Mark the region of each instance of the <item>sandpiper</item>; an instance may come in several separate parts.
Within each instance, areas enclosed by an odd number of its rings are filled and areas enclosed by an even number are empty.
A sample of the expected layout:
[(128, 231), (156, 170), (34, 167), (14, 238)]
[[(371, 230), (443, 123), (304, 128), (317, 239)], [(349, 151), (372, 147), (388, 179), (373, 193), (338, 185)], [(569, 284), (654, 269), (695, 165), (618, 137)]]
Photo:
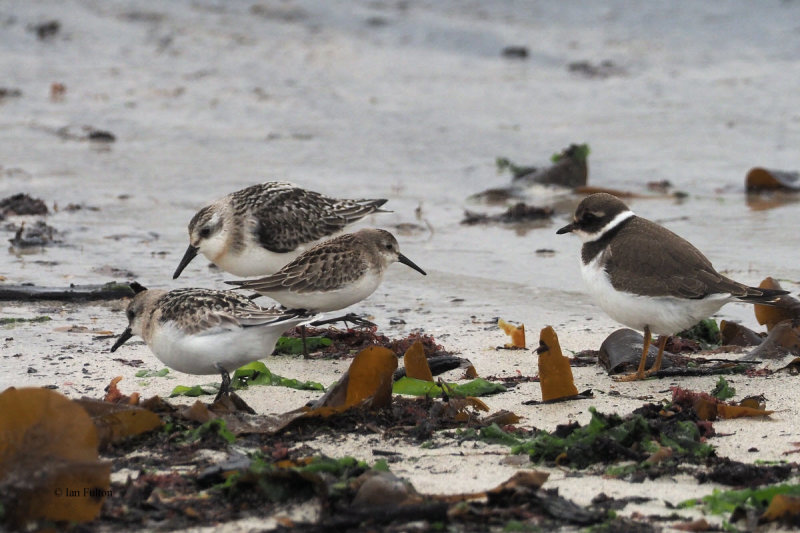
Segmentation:
[[(684, 330), (716, 312), (726, 303), (733, 301), (769, 304), (788, 291), (754, 288), (734, 281), (718, 273), (707, 258), (689, 242), (656, 223), (637, 216), (617, 197), (604, 193), (588, 195), (578, 206), (571, 223), (559, 229), (558, 234), (573, 232), (583, 241), (581, 252), (581, 273), (590, 293), (601, 308), (615, 320), (629, 327), (644, 331), (644, 349), (637, 372), (620, 378), (625, 381), (643, 379), (660, 369), (664, 349), (668, 336)], [(651, 369), (644, 371), (652, 333), (659, 334), (657, 357)]]
[(190, 244), (173, 275), (176, 279), (197, 254), (201, 253), (223, 270), (238, 276), (259, 276), (272, 274), (313, 245), (340, 233), (348, 226), (371, 213), (388, 211), (380, 209), (387, 199), (366, 199), (352, 200), (331, 198), (286, 182), (266, 182), (234, 192), (199, 210), (191, 220), (188, 227)]
[(397, 240), (389, 231), (378, 229), (363, 229), (353, 233), (345, 234), (319, 244), (305, 252), (274, 274), (259, 279), (225, 282), (241, 289), (248, 289), (271, 298), (288, 308), (296, 308), (318, 313), (343, 309), (364, 299), (373, 293), (380, 284), (389, 265), (394, 262), (400, 262), (426, 275), (424, 271), (400, 252)]
[(159, 360), (171, 368), (189, 374), (221, 374), (222, 384), (217, 399), (230, 392), (230, 378), (229, 373), (243, 365), (271, 354), (279, 338), (284, 331), (313, 320), (314, 316), (304, 311), (260, 307), (244, 296), (234, 292), (196, 288), (177, 289), (168, 292), (164, 290), (148, 290), (134, 282), (131, 286), (136, 294), (127, 307), (126, 313), (129, 324), (110, 349), (112, 353), (134, 335), (140, 336)]

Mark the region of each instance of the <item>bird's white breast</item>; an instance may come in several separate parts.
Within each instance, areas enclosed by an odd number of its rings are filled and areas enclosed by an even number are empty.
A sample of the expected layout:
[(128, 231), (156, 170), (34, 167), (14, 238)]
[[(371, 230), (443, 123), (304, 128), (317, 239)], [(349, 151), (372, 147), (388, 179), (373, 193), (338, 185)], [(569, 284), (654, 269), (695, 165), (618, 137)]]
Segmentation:
[(652, 333), (660, 335), (672, 335), (690, 327), (718, 311), (722, 305), (731, 300), (730, 294), (711, 295), (702, 299), (684, 299), (666, 296), (643, 296), (616, 290), (612, 285), (608, 275), (601, 265), (602, 253), (600, 253), (590, 263), (581, 265), (581, 273), (589, 292), (595, 301), (611, 318), (631, 328), (641, 331), (648, 325)]

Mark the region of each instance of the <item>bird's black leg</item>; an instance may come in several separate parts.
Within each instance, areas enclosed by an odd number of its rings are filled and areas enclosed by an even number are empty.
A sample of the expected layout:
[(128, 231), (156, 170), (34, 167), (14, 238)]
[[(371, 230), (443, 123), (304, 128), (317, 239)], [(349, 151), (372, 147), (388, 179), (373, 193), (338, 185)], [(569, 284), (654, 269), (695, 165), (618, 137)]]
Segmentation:
[(360, 327), (372, 327), (377, 325), (368, 320), (364, 319), (353, 313), (349, 313), (339, 317), (315, 321), (309, 324), (316, 327), (333, 323), (342, 321), (347, 325), (348, 322)]
[(307, 339), (306, 337), (307, 333), (305, 324), (300, 326), (302, 344), (303, 352), (303, 357), (308, 360), (309, 356), (309, 355), (307, 347)]
[(214, 402), (216, 402), (223, 396), (230, 395), (231, 389), (231, 379), (229, 374), (225, 368), (219, 363), (215, 363), (215, 367), (219, 370), (222, 378), (222, 380), (219, 391), (216, 396)]

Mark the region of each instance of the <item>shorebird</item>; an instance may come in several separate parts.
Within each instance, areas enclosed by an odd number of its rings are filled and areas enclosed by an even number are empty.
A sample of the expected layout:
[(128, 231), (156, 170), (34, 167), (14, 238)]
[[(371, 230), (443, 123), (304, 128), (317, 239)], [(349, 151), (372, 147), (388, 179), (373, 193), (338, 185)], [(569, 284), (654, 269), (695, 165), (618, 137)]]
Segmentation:
[(319, 244), (304, 253), (272, 275), (257, 279), (225, 282), (240, 289), (248, 289), (271, 298), (288, 308), (297, 308), (319, 313), (343, 309), (364, 299), (373, 293), (381, 282), (388, 267), (395, 262), (400, 262), (426, 275), (424, 271), (400, 252), (398, 242), (390, 232), (379, 229), (363, 229), (354, 233), (345, 234)]
[(190, 243), (173, 276), (177, 278), (197, 254), (201, 253), (221, 269), (238, 276), (258, 276), (272, 274), (313, 245), (340, 233), (347, 227), (369, 214), (388, 211), (380, 209), (387, 199), (366, 199), (352, 200), (331, 198), (286, 182), (266, 182), (234, 192), (199, 210), (191, 220), (188, 227)]
[[(716, 271), (709, 260), (689, 242), (658, 224), (637, 216), (617, 197), (604, 193), (587, 196), (578, 206), (571, 223), (559, 229), (557, 234), (574, 233), (582, 240), (581, 259), (582, 276), (590, 293), (599, 306), (617, 322), (644, 332), (643, 354), (637, 371), (620, 379), (626, 381), (643, 379), (660, 369), (667, 337), (689, 327), (715, 313), (726, 303), (733, 301), (770, 304), (787, 291), (750, 287), (730, 279)], [(651, 369), (644, 372), (652, 333), (659, 334), (658, 355)]]
[(112, 353), (134, 335), (140, 336), (156, 357), (169, 367), (188, 374), (220, 374), (223, 381), (216, 399), (230, 392), (230, 373), (244, 364), (260, 359), (273, 352), (276, 342), (284, 331), (313, 320), (314, 316), (304, 311), (260, 307), (247, 298), (235, 292), (195, 288), (177, 289), (168, 292), (164, 290), (148, 290), (134, 282), (131, 286), (136, 293), (125, 311), (129, 324), (110, 349)]

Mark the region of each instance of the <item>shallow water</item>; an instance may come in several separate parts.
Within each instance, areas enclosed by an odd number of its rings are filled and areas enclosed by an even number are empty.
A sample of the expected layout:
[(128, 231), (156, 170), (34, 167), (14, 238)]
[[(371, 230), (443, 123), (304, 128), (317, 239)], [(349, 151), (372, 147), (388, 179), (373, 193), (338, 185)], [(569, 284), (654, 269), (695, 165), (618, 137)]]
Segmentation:
[[(333, 5), (316, 2), (83, 2), (7, 1), (0, 8), (0, 64), (4, 87), (22, 90), (22, 97), (0, 99), (0, 198), (23, 191), (61, 208), (46, 220), (63, 234), (64, 244), (28, 254), (1, 254), (0, 271), (7, 283), (30, 282), (52, 286), (121, 280), (126, 270), (147, 287), (220, 286), (230, 276), (208, 269), (204, 258), (197, 258), (176, 282), (170, 278), (187, 244), (186, 225), (196, 209), (229, 192), (261, 180), (286, 179), (332, 196), (389, 198), (392, 214), (371, 217), (366, 223), (389, 228), (415, 223), (420, 229), (398, 233), (403, 252), (430, 273), (425, 279), (401, 265), (393, 266), (382, 287), (357, 310), (373, 314), (381, 325), (400, 312), (408, 326), (452, 332), (456, 325), (501, 315), (537, 327), (550, 323), (574, 328), (615, 326), (585, 296), (578, 271), (578, 239), (555, 235), (578, 198), (563, 200), (553, 221), (530, 228), (460, 225), (464, 209), (494, 211), (502, 209), (470, 203), (469, 195), (510, 182), (510, 176), (496, 174), (494, 157), (507, 156), (517, 163), (540, 165), (573, 141), (591, 144), (589, 184), (647, 194), (645, 182), (666, 179), (690, 196), (682, 202), (665, 197), (632, 200), (631, 208), (688, 238), (730, 276), (753, 285), (769, 274), (796, 291), (799, 204), (792, 196), (771, 209), (752, 209), (743, 191), (744, 175), (753, 165), (797, 170), (800, 127), (798, 64), (800, 4), (793, 2), (696, 2), (686, 5), (619, 2), (585, 5), (515, 2), (346, 2)], [(618, 73), (606, 78), (590, 78), (568, 71), (569, 62), (612, 60)], [(84, 125), (114, 133), (116, 143), (94, 143), (57, 134), (65, 126), (72, 137), (85, 135)], [(29, 27), (54, 18), (62, 24), (57, 35), (41, 41)], [(730, 305), (719, 315), (755, 324), (748, 306)], [(499, 52), (507, 45), (527, 45), (531, 55), (525, 60), (504, 59)], [(530, 203), (553, 203), (552, 191), (531, 191)], [(49, 98), (52, 82), (67, 87), (62, 100)], [(65, 212), (70, 202), (98, 209)], [(116, 316), (109, 329), (122, 327)]]

